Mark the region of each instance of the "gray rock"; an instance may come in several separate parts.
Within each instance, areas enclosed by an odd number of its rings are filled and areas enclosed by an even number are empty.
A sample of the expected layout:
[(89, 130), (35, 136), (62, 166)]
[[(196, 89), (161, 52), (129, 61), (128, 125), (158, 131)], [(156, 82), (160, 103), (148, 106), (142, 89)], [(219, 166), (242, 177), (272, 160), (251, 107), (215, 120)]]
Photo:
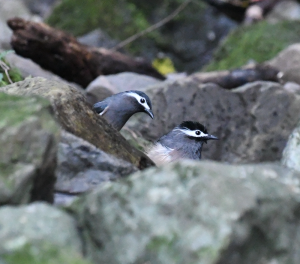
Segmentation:
[(77, 38), (78, 41), (83, 44), (94, 47), (100, 47), (109, 49), (113, 47), (118, 44), (118, 41), (113, 39), (109, 37), (107, 33), (106, 33), (100, 29), (96, 29), (84, 35)]
[(103, 151), (131, 163), (140, 169), (141, 169), (154, 165), (144, 154), (133, 147), (116, 131), (102, 118), (94, 112), (92, 110), (83, 94), (76, 89), (63, 83), (51, 80), (47, 80), (43, 78), (28, 78), (23, 81), (0, 88), (0, 91), (4, 91), (10, 94), (25, 95), (33, 95), (42, 97), (49, 100), (53, 109), (54, 115), (63, 129), (85, 140), (94, 145)]
[(36, 14), (42, 17), (49, 15), (52, 10), (54, 4), (58, 2), (58, 0), (20, 0), (24, 2), (24, 3), (31, 12), (31, 13)]
[(144, 90), (148, 87), (162, 82), (163, 81), (151, 77), (135, 73), (127, 72), (112, 75), (100, 76), (90, 83), (86, 90), (86, 94), (89, 101), (93, 104), (104, 99), (109, 96), (113, 94), (123, 92), (129, 90)]
[(130, 163), (117, 158), (102, 151), (84, 140), (77, 137), (67, 132), (63, 132), (58, 151), (58, 165), (56, 173), (57, 179), (54, 190), (65, 193), (76, 194), (84, 192), (93, 188), (99, 184), (105, 181), (115, 180), (121, 177), (124, 177), (138, 170)]
[(248, 84), (231, 91), (223, 89), (213, 84), (200, 84), (191, 77), (171, 83), (164, 83), (145, 90), (152, 102), (155, 119), (151, 123), (142, 116), (134, 116), (127, 122), (126, 126), (133, 131), (138, 131), (148, 140), (155, 141), (185, 120), (197, 121), (206, 125), (210, 134), (217, 136), (220, 140), (206, 143), (202, 152), (204, 158), (237, 163), (271, 161), (279, 161), (289, 135), (295, 127), (299, 119), (300, 105), (300, 92), (290, 92), (277, 83), (267, 82), (257, 82)]
[(26, 19), (37, 19), (32, 16), (22, 1), (18, 0), (0, 0), (0, 49), (9, 49), (11, 48), (10, 44), (10, 40), (12, 35), (12, 31), (9, 28), (6, 23), (7, 20), (14, 17), (20, 17)]
[(300, 79), (299, 75), (300, 67), (300, 44), (293, 44), (278, 54), (275, 58), (270, 61), (269, 62), (270, 65), (280, 70), (283, 74), (282, 78), (281, 78), (283, 82), (294, 82), (300, 84)]
[(296, 83), (292, 82), (286, 82), (283, 86), (283, 88), (290, 92), (295, 93), (299, 93), (300, 91), (300, 85)]
[(300, 171), (300, 124), (298, 124), (298, 125), (294, 130), (290, 136), (286, 146), (283, 152), (282, 160), (281, 160), (283, 165), (289, 168), (294, 169), (298, 171)]
[(24, 98), (0, 93), (0, 144), (1, 148), (0, 155), (0, 205), (7, 204), (22, 204), (37, 200), (53, 201), (53, 189), (55, 180), (56, 158), (57, 146), (59, 139), (59, 127), (51, 115), (50, 103), (45, 100), (39, 98), (29, 97)]
[(284, 1), (279, 1), (277, 5), (272, 9), (268, 15), (267, 14), (266, 20), (272, 23), (288, 20), (300, 20), (300, 5), (296, 1), (290, 0), (286, 0)]
[(150, 169), (132, 176), (116, 183), (108, 183), (77, 201), (73, 206), (72, 210), (84, 230), (82, 234), (86, 247), (86, 255), (96, 263), (124, 264), (151, 263), (171, 263), (224, 264), (283, 263), (298, 264), (300, 256), (299, 217), (299, 186), (300, 174), (274, 164), (256, 165), (228, 165), (212, 162), (181, 161), (158, 169)]
[(47, 264), (48, 263), (76, 263), (81, 264), (88, 263), (82, 259), (82, 246), (79, 234), (77, 230), (75, 221), (70, 216), (54, 207), (40, 203), (36, 203), (27, 206), (17, 207), (11, 207), (5, 206), (0, 208), (0, 259), (1, 263), (27, 263)]

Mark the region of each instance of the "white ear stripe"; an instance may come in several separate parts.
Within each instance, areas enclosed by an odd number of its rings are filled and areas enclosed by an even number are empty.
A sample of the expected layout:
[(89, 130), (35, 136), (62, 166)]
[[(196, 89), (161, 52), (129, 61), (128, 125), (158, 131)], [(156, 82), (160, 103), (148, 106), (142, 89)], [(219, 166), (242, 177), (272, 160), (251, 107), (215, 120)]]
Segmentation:
[[(179, 131), (189, 136), (200, 138), (202, 137), (206, 137), (209, 135), (204, 133), (200, 130), (195, 130), (181, 129), (177, 128), (176, 130), (175, 128), (175, 131)], [(196, 133), (196, 131), (199, 131), (200, 133), (198, 136)]]
[[(137, 99), (135, 100), (137, 100), (139, 104), (143, 105), (145, 108), (146, 109), (150, 110), (150, 108), (148, 104), (147, 105), (147, 100), (143, 97), (142, 97), (139, 95), (135, 93), (131, 92), (130, 92), (128, 93), (127, 94), (127, 95), (133, 97)], [(145, 99), (145, 103), (142, 104), (140, 101), (140, 99), (143, 99), (141, 98)]]

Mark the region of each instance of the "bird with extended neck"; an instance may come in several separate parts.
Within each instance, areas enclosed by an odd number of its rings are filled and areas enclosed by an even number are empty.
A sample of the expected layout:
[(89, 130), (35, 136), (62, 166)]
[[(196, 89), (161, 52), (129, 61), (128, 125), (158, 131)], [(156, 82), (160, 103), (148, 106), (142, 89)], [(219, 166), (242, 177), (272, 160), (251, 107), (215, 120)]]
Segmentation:
[(188, 121), (184, 121), (167, 134), (161, 137), (152, 148), (148, 151), (147, 155), (154, 161), (156, 165), (160, 165), (181, 159), (188, 159), (201, 160), (201, 153), (203, 144), (208, 142), (206, 140), (218, 140), (218, 138), (212, 135), (208, 134), (207, 130), (205, 126), (197, 122)]
[(119, 131), (120, 131), (125, 124), (132, 115), (139, 112), (144, 112), (150, 116), (153, 120), (154, 116), (152, 110), (152, 105), (150, 100), (148, 96), (144, 93), (140, 91), (131, 90), (112, 95), (109, 97), (98, 103), (94, 104), (93, 109), (100, 115), (105, 118), (108, 123), (114, 128)]

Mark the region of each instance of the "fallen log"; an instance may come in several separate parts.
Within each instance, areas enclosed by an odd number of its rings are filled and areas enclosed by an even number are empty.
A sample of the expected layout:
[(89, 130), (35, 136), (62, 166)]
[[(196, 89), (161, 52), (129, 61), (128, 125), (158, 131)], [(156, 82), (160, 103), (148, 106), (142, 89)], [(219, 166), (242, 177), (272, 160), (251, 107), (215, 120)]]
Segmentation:
[(222, 87), (226, 89), (233, 89), (240, 86), (250, 82), (259, 81), (268, 81), (279, 82), (279, 70), (269, 65), (265, 64), (257, 64), (259, 65), (254, 65), (242, 68), (229, 71), (227, 70), (223, 71), (207, 72), (202, 72), (191, 75), (194, 80), (201, 83), (208, 83), (210, 82), (215, 83)]
[(25, 20), (21, 18), (14, 18), (7, 21), (8, 26), (13, 30), (13, 35), (11, 40), (11, 44), (16, 53), (24, 57), (29, 58), (44, 68), (60, 76), (68, 81), (77, 83), (85, 88), (93, 80), (100, 75), (114, 74), (127, 71), (143, 74), (160, 79), (164, 79), (164, 76), (154, 69), (150, 63), (142, 59), (136, 59), (115, 51), (111, 51), (103, 48), (96, 48), (87, 46), (80, 43), (72, 36), (60, 30), (55, 29), (43, 23), (39, 23)]

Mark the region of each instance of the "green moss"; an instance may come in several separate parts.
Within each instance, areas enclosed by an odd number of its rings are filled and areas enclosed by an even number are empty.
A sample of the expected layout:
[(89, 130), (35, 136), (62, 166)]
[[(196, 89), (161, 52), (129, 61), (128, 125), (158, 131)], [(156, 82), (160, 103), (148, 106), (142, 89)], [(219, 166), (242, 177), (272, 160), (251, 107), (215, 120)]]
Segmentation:
[(67, 249), (59, 249), (53, 246), (49, 246), (40, 245), (39, 248), (27, 245), (22, 248), (13, 252), (2, 254), (2, 258), (6, 264), (55, 264), (59, 263), (68, 264), (89, 264), (89, 262), (85, 260), (75, 252), (71, 252)]
[(13, 169), (10, 165), (6, 164), (0, 163), (0, 169), (1, 175), (10, 175), (13, 171)]
[(0, 179), (2, 184), (4, 184), (7, 189), (11, 191), (12, 190), (13, 190), (16, 184), (16, 180), (19, 180), (11, 176), (14, 172), (18, 170), (22, 170), (24, 167), (21, 166), (23, 165), (17, 164), (13, 166), (10, 164), (8, 164), (0, 163)]
[(22, 121), (28, 117), (39, 116), (37, 117), (42, 117), (45, 115), (49, 116), (49, 111), (40, 111), (43, 109), (45, 110), (51, 104), (46, 100), (41, 98), (31, 97), (24, 97), (6, 94), (7, 93), (0, 92), (0, 114), (1, 112), (0, 121), (0, 129), (9, 126), (17, 124)]
[(219, 47), (215, 53), (214, 58), (211, 63), (204, 68), (205, 71), (223, 70), (235, 68), (245, 65), (250, 59), (260, 63), (273, 58), (281, 51), (289, 45), (300, 41), (300, 37), (299, 33), (300, 29), (300, 22), (294, 21), (287, 21), (274, 24), (270, 24), (264, 21), (251, 26), (243, 26), (232, 32)]
[(69, 32), (76, 36), (84, 34), (98, 27), (102, 28), (111, 36), (121, 40), (149, 26), (148, 22), (143, 13), (138, 10), (135, 5), (124, 0), (111, 0), (107, 1), (99, 0), (88, 0), (84, 1), (78, 0), (64, 0), (53, 10), (52, 14), (47, 21), (50, 25)]

